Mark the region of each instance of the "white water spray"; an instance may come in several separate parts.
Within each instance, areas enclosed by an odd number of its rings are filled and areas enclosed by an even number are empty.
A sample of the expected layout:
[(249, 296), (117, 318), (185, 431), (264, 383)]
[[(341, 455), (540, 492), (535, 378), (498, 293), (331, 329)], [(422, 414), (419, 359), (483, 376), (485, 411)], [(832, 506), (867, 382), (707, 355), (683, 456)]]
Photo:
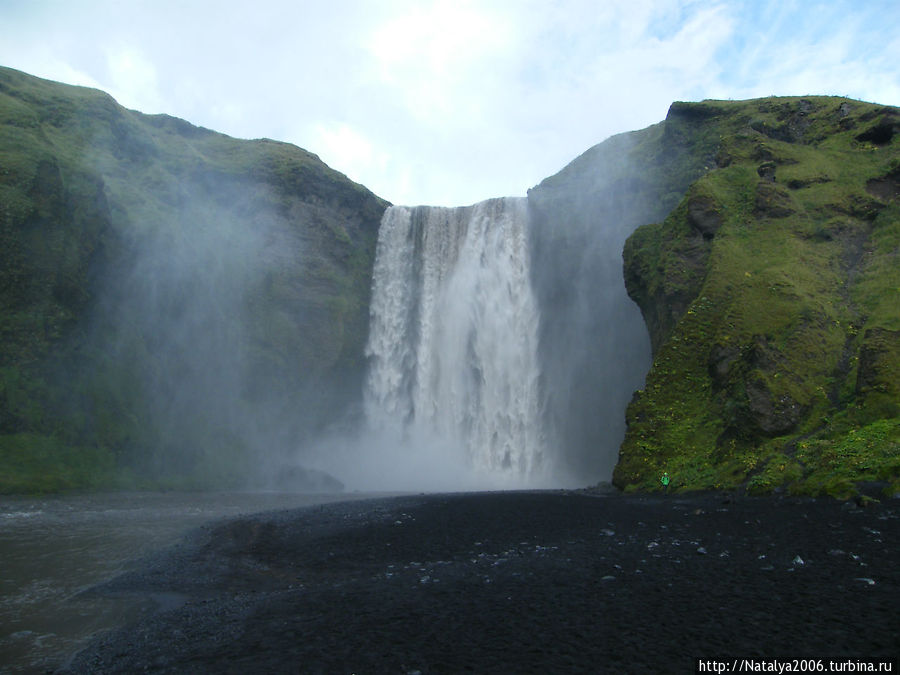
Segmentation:
[(389, 207), (381, 223), (373, 276), (369, 342), (367, 346), (370, 367), (365, 396), (365, 410), (372, 437), (393, 447), (381, 453), (383, 473), (396, 476), (415, 466), (423, 486), (440, 485), (438, 473), (462, 482), (453, 487), (493, 487), (544, 484), (553, 468), (541, 429), (538, 352), (538, 311), (529, 276), (528, 215), (526, 199), (504, 197), (461, 208)]

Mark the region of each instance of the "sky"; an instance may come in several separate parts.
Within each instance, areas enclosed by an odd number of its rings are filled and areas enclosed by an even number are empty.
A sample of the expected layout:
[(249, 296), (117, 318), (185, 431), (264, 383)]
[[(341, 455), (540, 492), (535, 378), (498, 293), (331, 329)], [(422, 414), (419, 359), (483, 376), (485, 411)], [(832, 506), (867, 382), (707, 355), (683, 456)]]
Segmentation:
[(148, 113), (166, 113), (239, 138), (270, 138), (298, 145), (395, 204), (465, 205), (491, 197), (520, 195), (606, 137), (663, 121), (670, 102), (786, 95), (829, 94), (900, 106), (900, 2), (896, 0), (707, 0), (242, 0), (0, 0), (0, 64), (53, 80), (103, 89), (126, 107)]

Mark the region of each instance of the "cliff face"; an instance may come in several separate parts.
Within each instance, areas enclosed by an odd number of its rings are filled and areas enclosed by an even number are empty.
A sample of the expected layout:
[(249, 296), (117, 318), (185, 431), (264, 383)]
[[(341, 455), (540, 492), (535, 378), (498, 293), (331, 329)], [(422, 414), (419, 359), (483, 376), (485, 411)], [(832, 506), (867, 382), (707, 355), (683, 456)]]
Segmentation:
[(640, 388), (650, 363), (650, 347), (641, 314), (627, 295), (623, 281), (621, 252), (627, 238), (639, 225), (660, 220), (675, 207), (690, 183), (704, 173), (710, 150), (704, 138), (668, 139), (665, 125), (659, 124), (644, 130), (616, 136), (592, 148), (527, 193), (532, 223), (532, 281), (540, 308), (540, 351), (545, 428), (552, 444), (564, 448), (569, 465), (582, 481), (605, 479), (611, 474), (625, 430), (624, 410), (634, 389)]
[[(860, 482), (880, 482), (900, 491), (900, 110), (845, 99), (809, 97), (673, 104), (665, 122), (602, 142), (530, 191), (532, 281), (540, 308), (541, 405), (549, 442), (562, 445), (575, 475), (585, 480), (613, 472), (614, 483), (624, 489), (654, 489), (664, 469), (676, 488), (745, 488), (754, 493), (785, 487), (800, 493), (849, 494)], [(299, 148), (269, 140), (239, 141), (164, 115), (150, 116), (123, 109), (102, 92), (56, 84), (0, 67), (0, 492), (119, 485), (221, 486), (273, 476), (322, 430), (352, 416), (361, 396), (372, 264), (384, 202)]]
[(623, 253), (628, 294), (639, 304), (651, 336), (654, 360), (643, 389), (637, 392), (627, 410), (628, 427), (613, 482), (626, 489), (653, 489), (665, 469), (680, 488), (746, 487), (753, 493), (785, 487), (799, 493), (849, 494), (859, 482), (885, 482), (900, 490), (900, 398), (896, 384), (900, 379), (900, 110), (835, 98), (811, 97), (672, 105), (663, 136), (715, 138), (713, 161), (703, 176), (692, 182), (678, 205), (660, 223), (639, 227), (628, 240)]
[(187, 481), (227, 484), (259, 467), (259, 456), (288, 455), (313, 434), (354, 408), (361, 389), (372, 263), (378, 226), (386, 203), (296, 146), (267, 140), (239, 141), (164, 115), (149, 116), (124, 109), (103, 92), (44, 81), (13, 70), (0, 68), (0, 466), (0, 490), (41, 489), (108, 483), (129, 473), (151, 483), (188, 475)]

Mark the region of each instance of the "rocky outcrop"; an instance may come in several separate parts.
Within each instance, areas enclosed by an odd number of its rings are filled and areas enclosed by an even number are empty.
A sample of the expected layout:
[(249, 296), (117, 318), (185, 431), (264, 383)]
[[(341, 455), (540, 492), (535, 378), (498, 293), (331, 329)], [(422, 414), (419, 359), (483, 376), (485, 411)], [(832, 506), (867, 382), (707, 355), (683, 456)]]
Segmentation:
[(758, 183), (755, 191), (754, 214), (757, 218), (784, 218), (791, 215), (794, 211), (791, 198), (788, 192), (773, 185), (771, 181), (765, 180)]
[(687, 221), (704, 239), (712, 239), (722, 225), (724, 220), (720, 205), (711, 197), (703, 195), (689, 198), (687, 204)]
[(895, 136), (900, 132), (900, 113), (895, 109), (885, 109), (880, 111), (870, 111), (862, 117), (867, 121), (875, 118), (875, 123), (870, 125), (866, 130), (856, 136), (856, 140), (863, 142), (868, 142), (878, 146), (882, 146), (890, 144)]
[[(848, 495), (856, 482), (882, 481), (888, 492), (900, 490), (900, 405), (896, 286), (896, 246), (900, 225), (895, 206), (900, 147), (896, 141), (897, 109), (847, 100), (808, 97), (672, 106), (664, 134), (688, 149), (696, 136), (718, 138), (714, 165), (690, 186), (679, 205), (658, 224), (638, 228), (625, 244), (625, 278), (628, 292), (641, 308), (654, 346), (654, 360), (643, 389), (634, 396), (627, 413), (628, 427), (613, 482), (622, 489), (656, 488), (659, 473), (679, 474), (682, 487), (701, 489), (741, 486), (756, 493), (784, 487), (802, 493)], [(689, 119), (700, 126), (692, 131), (685, 123)]]
[(718, 394), (719, 402), (731, 401), (731, 414), (723, 420), (725, 427), (721, 438), (764, 436), (776, 436), (790, 431), (796, 427), (806, 410), (778, 380), (788, 374), (790, 360), (762, 335), (754, 335), (749, 342), (739, 348), (735, 346), (714, 345), (710, 351), (708, 368), (713, 388)]
[(626, 242), (623, 253), (625, 285), (629, 295), (640, 307), (649, 332), (654, 355), (669, 337), (697, 295), (706, 273), (712, 240), (724, 221), (721, 206), (710, 196), (691, 190), (676, 211), (689, 227), (677, 240), (667, 236), (664, 240), (657, 239), (649, 230), (638, 230)]
[(876, 178), (869, 179), (866, 184), (866, 189), (868, 193), (877, 199), (883, 202), (888, 202), (897, 198), (900, 194), (900, 166), (898, 166), (884, 176)]

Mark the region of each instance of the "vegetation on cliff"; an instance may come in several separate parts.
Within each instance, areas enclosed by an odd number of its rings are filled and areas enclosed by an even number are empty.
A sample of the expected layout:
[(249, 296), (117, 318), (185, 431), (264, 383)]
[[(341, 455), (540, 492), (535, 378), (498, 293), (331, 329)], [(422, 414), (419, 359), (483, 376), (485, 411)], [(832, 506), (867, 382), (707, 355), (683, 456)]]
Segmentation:
[(654, 361), (643, 389), (636, 392), (627, 412), (627, 431), (614, 476), (615, 484), (626, 489), (656, 489), (661, 471), (668, 470), (677, 489), (744, 488), (755, 494), (785, 488), (794, 493), (848, 496), (866, 482), (887, 483), (887, 493), (900, 492), (900, 171), (900, 110), (839, 98), (807, 97), (672, 104), (663, 132), (674, 139), (699, 139), (715, 152), (709, 166), (662, 222), (637, 228), (624, 250), (626, 287), (641, 308), (651, 334)]
[(237, 140), (165, 115), (147, 115), (124, 109), (103, 92), (43, 80), (0, 67), (0, 492), (114, 485), (228, 485), (259, 471), (261, 454), (288, 453), (314, 431), (338, 418), (359, 394), (368, 317), (368, 295), (378, 225), (386, 203), (296, 146), (268, 140)]
[[(900, 110), (841, 98), (805, 97), (673, 104), (665, 122), (600, 143), (531, 191), (533, 282), (541, 309), (540, 343), (547, 427), (579, 476), (607, 474), (615, 460), (614, 484), (627, 490), (656, 490), (662, 470), (673, 476), (673, 489), (743, 489), (756, 494), (784, 488), (799, 494), (851, 495), (864, 483), (886, 484), (888, 494), (900, 488)], [(386, 203), (297, 147), (269, 140), (239, 141), (174, 118), (125, 110), (103, 92), (57, 84), (0, 67), (0, 492), (127, 486), (225, 486), (275, 477), (300, 446), (354, 409), (361, 394), (371, 275), (378, 225)], [(624, 245), (625, 287), (640, 309), (650, 338), (623, 290), (619, 254)], [(652, 367), (621, 421), (621, 410), (645, 370), (652, 350)]]

